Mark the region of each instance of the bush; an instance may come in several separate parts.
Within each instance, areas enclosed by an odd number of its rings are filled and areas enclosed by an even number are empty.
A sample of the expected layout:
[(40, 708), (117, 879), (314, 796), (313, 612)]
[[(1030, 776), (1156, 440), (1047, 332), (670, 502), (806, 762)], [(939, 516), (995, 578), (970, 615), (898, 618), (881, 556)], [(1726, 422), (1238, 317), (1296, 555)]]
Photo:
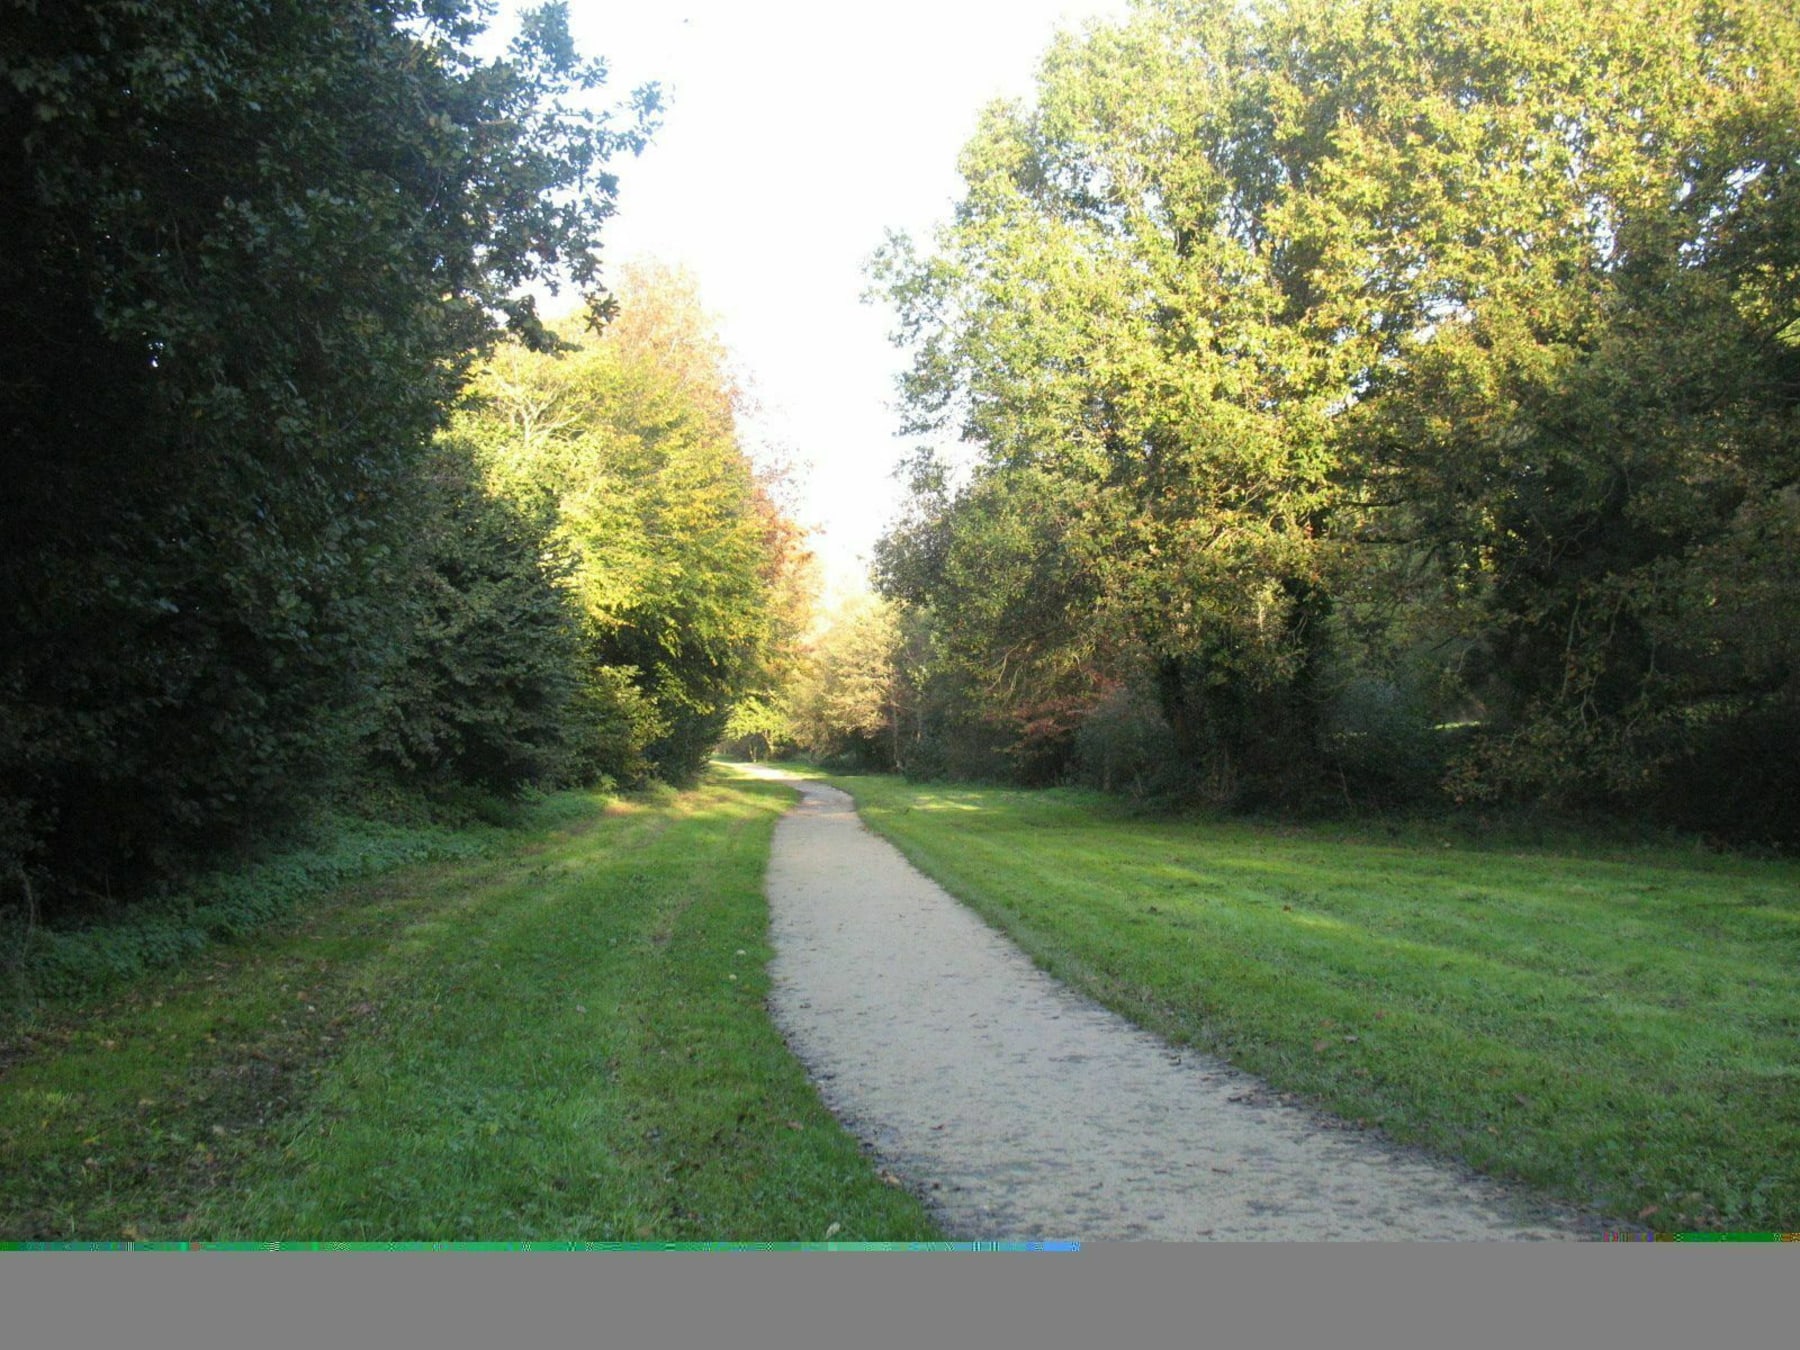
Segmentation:
[(574, 781), (585, 784), (611, 781), (630, 788), (642, 787), (657, 776), (658, 765), (651, 758), (651, 748), (667, 729), (650, 694), (639, 687), (637, 668), (628, 666), (596, 665), (578, 693), (575, 709), (576, 747), (573, 761)]
[(1075, 774), (1080, 782), (1106, 792), (1118, 792), (1137, 798), (1177, 796), (1188, 789), (1191, 772), (1181, 761), (1170, 729), (1150, 691), (1133, 684), (1121, 684), (1112, 689), (1083, 721), (1075, 737)]
[(952, 781), (996, 784), (1014, 782), (1017, 765), (1008, 751), (1013, 739), (1007, 732), (974, 718), (958, 717), (948, 713), (928, 723), (925, 732), (910, 748), (902, 772), (910, 781)]
[(1328, 769), (1336, 771), (1343, 791), (1354, 806), (1380, 809), (1421, 803), (1436, 794), (1445, 771), (1449, 737), (1436, 728), (1423, 701), (1392, 681), (1363, 675), (1349, 681), (1332, 702), (1326, 718), (1324, 735)]
[(1800, 846), (1800, 708), (1790, 702), (1776, 701), (1753, 708), (1710, 729), (1696, 748), (1663, 771), (1648, 803), (1660, 819), (1681, 828), (1698, 830), (1720, 841), (1792, 847)]
[(417, 479), (408, 563), (397, 611), (399, 655), (380, 685), (373, 726), (362, 747), (371, 764), (410, 787), (442, 799), (474, 792), (512, 799), (530, 785), (557, 785), (569, 779), (576, 756), (576, 711), (581, 645), (579, 612), (560, 585), (564, 570), (552, 564), (547, 526), (484, 491), (465, 450), (440, 445)]

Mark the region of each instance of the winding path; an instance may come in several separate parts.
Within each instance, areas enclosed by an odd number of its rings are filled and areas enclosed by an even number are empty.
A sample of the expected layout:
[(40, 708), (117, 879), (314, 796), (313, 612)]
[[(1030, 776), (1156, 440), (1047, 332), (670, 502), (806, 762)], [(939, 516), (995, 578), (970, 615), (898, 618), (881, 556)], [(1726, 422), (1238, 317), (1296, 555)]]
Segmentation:
[(1281, 1101), (1259, 1081), (1211, 1058), (1173, 1048), (1055, 981), (859, 822), (851, 797), (831, 787), (763, 770), (801, 790), (803, 800), (777, 825), (766, 888), (772, 908), (774, 1018), (834, 1112), (909, 1187), (926, 1198), (949, 1234), (964, 1240), (1524, 1239), (1590, 1236), (1592, 1227), (1573, 1215), (1527, 1205), (1495, 1184)]

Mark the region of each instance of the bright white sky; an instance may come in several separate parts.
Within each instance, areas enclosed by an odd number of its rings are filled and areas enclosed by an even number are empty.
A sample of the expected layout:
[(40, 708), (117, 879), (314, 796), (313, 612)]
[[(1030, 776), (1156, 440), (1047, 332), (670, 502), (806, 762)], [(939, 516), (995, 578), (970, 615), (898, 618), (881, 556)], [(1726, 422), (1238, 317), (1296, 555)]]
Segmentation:
[(865, 262), (893, 227), (924, 241), (957, 197), (956, 160), (983, 106), (996, 97), (1028, 97), (1039, 60), (1056, 30), (1124, 13), (1125, 0), (916, 0), (888, 5), (824, 0), (570, 0), (571, 28), (583, 54), (607, 59), (613, 97), (653, 79), (663, 86), (666, 108), (662, 129), (642, 157), (615, 162), (622, 189), (606, 247), (614, 263), (647, 256), (690, 270), (761, 407), (749, 436), (785, 448), (802, 470), (800, 513), (827, 568), (828, 588), (838, 594), (859, 584), (875, 540), (900, 502), (893, 467), (907, 448), (892, 407), (902, 355), (886, 341), (891, 318), (885, 306), (862, 304)]

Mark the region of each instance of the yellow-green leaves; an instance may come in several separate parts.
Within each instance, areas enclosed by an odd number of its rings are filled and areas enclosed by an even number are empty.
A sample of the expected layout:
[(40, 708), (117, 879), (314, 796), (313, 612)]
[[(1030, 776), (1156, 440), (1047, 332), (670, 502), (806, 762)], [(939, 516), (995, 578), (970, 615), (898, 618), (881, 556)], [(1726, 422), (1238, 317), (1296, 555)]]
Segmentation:
[(591, 695), (606, 707), (607, 772), (630, 778), (646, 764), (676, 779), (694, 773), (723, 732), (735, 699), (754, 684), (776, 634), (774, 557), (784, 546), (784, 521), (770, 508), (736, 435), (736, 396), (720, 346), (688, 279), (657, 269), (628, 269), (620, 286), (621, 316), (601, 337), (565, 333), (573, 348), (550, 355), (507, 346), (478, 375), (456, 433), (476, 448), (493, 489), (522, 504), (536, 503), (549, 514), (556, 544), (569, 558), (568, 590), (587, 621)]
[[(1463, 776), (1499, 792), (1680, 793), (1684, 769), (1754, 724), (1800, 752), (1800, 631), (1778, 604), (1787, 518), (1766, 503), (1800, 479), (1794, 315), (1800, 311), (1800, 20), (1773, 2), (1580, 4), (1570, 0), (1295, 0), (1265, 5), (1148, 0), (1124, 23), (1060, 41), (1043, 64), (1034, 104), (992, 108), (963, 158), (965, 200), (924, 257), (890, 253), (882, 276), (916, 360), (905, 390), (915, 426), (963, 436), (981, 459), (965, 493), (925, 498), (884, 554), (895, 593), (929, 606), (941, 637), (971, 672), (1088, 669), (1093, 696), (1115, 677), (1152, 671), (1170, 733), (1191, 759), (1305, 778), (1329, 767), (1333, 701), (1371, 679), (1441, 722), (1486, 721)], [(980, 598), (961, 578), (986, 573), (999, 596), (1016, 576), (1074, 576), (1090, 604), (1058, 608)], [(1059, 529), (1006, 534), (991, 506), (1010, 494)], [(1010, 538), (1017, 567), (989, 567), (993, 546)], [(1779, 630), (1750, 639), (1753, 609)]]

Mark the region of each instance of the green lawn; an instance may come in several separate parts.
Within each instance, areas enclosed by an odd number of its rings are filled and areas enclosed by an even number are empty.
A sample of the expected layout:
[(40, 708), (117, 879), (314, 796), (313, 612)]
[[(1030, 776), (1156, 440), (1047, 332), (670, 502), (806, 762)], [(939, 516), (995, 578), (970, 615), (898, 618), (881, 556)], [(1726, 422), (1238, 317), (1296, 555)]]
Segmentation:
[(910, 785), (892, 778), (833, 778), (856, 796), (864, 820), (1057, 975), (1173, 1041), (1200, 1046), (1344, 1116), (1571, 1200), (1663, 1229), (1800, 1230), (1800, 865), (1688, 853), (1481, 848), (1416, 829), (1405, 843), (1349, 830), (1143, 819), (1094, 794)]
[(714, 778), (696, 791), (620, 799), (559, 800), (497, 857), (400, 871), (336, 892), (281, 928), (205, 952), (177, 972), (136, 980), (89, 1007), (53, 1006), (0, 1035), (0, 1238), (34, 1240), (172, 1239), (665, 1241), (698, 1240), (919, 1240), (939, 1237), (916, 1199), (887, 1184), (826, 1111), (766, 1017), (766, 905), (760, 892), (771, 827), (792, 796), (778, 785)]

